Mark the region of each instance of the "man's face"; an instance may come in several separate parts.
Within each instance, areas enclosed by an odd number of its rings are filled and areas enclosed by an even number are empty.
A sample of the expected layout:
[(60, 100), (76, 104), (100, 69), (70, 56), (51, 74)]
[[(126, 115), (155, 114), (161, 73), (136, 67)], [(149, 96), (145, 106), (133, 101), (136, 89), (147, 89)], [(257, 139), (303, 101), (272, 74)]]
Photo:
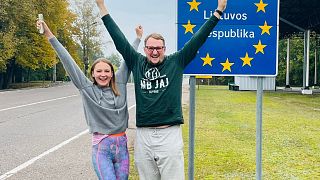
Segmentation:
[(153, 64), (157, 64), (162, 62), (164, 58), (165, 48), (165, 47), (162, 40), (158, 40), (151, 37), (147, 40), (144, 50), (144, 51), (149, 62), (151, 62)]

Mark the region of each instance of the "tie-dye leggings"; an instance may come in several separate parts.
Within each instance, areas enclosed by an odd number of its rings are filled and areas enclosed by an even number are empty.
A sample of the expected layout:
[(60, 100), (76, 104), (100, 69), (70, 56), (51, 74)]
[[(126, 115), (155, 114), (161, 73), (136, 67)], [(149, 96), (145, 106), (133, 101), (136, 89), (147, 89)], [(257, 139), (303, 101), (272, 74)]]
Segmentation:
[(126, 135), (122, 135), (124, 136), (120, 136), (114, 137), (110, 136), (100, 141), (99, 144), (92, 146), (92, 160), (94, 169), (99, 179), (100, 180), (127, 180), (129, 172), (129, 155), (127, 147), (127, 139)]

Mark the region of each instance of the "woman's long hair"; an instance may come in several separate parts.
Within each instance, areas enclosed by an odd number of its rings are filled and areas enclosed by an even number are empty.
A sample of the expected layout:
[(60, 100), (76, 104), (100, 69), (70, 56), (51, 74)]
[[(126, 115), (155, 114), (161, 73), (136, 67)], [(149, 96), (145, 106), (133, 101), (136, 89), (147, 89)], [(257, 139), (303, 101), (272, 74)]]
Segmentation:
[(113, 92), (116, 96), (120, 96), (120, 94), (115, 82), (115, 74), (114, 69), (112, 63), (108, 60), (104, 58), (98, 58), (98, 59), (94, 61), (91, 67), (90, 73), (91, 79), (92, 79), (94, 84), (97, 85), (98, 85), (95, 79), (92, 75), (95, 67), (97, 63), (102, 62), (107, 63), (111, 68), (112, 73), (112, 77), (111, 77), (109, 85)]

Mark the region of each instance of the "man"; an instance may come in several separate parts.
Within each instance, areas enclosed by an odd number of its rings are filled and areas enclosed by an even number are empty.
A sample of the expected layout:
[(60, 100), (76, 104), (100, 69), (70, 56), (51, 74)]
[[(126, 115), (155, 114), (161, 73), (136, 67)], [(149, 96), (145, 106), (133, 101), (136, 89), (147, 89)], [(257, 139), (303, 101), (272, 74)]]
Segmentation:
[(227, 0), (218, 0), (218, 6), (212, 17), (206, 21), (206, 22), (183, 48), (177, 52), (165, 57), (165, 40), (160, 34), (154, 33), (146, 37), (144, 50), (146, 57), (134, 50), (108, 12), (103, 0), (96, 0), (103, 22), (114, 42), (117, 49), (122, 55), (126, 62), (128, 67), (132, 72), (134, 77), (137, 109), (136, 112), (136, 122), (137, 128), (135, 146), (135, 163), (141, 180), (161, 179), (166, 180), (172, 179), (177, 180), (184, 179), (184, 171), (183, 142), (180, 124), (183, 124), (183, 120), (181, 104), (182, 84), (183, 70), (195, 56), (198, 50), (206, 40), (212, 30), (219, 20), (226, 7)]

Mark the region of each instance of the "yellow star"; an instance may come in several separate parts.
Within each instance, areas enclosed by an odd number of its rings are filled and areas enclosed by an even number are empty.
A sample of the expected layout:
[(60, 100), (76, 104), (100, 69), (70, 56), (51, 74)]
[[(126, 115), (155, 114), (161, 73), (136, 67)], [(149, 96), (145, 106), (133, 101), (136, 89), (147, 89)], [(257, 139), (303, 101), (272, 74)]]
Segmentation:
[(228, 71), (231, 72), (231, 66), (235, 63), (230, 63), (228, 59), (229, 58), (227, 58), (225, 63), (220, 63), (223, 67), (223, 68), (222, 72), (226, 70), (230, 70)]
[(261, 1), (259, 3), (255, 3), (256, 6), (258, 7), (257, 12), (261, 11), (266, 12), (265, 9), (265, 8), (268, 4), (263, 3), (263, 0), (259, 0)]
[(216, 58), (211, 58), (208, 52), (206, 56), (207, 57), (201, 58), (204, 62), (203, 61), (203, 66), (205, 66), (207, 64), (211, 66), (212, 66), (211, 62)]
[(198, 7), (201, 3), (202, 2), (196, 2), (198, 1), (194, 0), (191, 2), (187, 2), (190, 6), (190, 10), (191, 12), (194, 8), (197, 12), (198, 10), (199, 12)]
[(262, 52), (260, 53), (264, 54), (264, 48), (268, 45), (263, 45), (262, 46), (261, 41), (260, 39), (257, 45), (253, 45), (256, 49), (255, 55), (256, 54), (259, 52)]
[(266, 33), (270, 35), (270, 31), (269, 30), (274, 26), (268, 26), (266, 20), (263, 26), (259, 26), (262, 30), (261, 34), (262, 36), (265, 32)]
[(245, 57), (243, 57), (239, 58), (243, 61), (243, 63), (242, 67), (246, 65), (249, 65), (251, 68), (251, 60), (252, 60), (254, 59), (249, 57), (247, 51)]
[(192, 25), (190, 22), (190, 20), (188, 20), (188, 24), (184, 25), (182, 25), (185, 29), (185, 34), (189, 32), (191, 32), (193, 35), (193, 28), (197, 25)]

